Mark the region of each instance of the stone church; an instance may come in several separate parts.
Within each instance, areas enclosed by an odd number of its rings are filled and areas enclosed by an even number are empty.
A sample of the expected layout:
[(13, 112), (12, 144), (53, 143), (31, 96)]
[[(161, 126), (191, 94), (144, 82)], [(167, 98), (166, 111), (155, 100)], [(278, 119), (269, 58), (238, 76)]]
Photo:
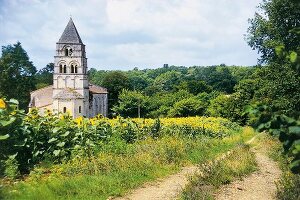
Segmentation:
[(31, 93), (31, 100), (29, 105), (29, 109), (33, 108), (37, 108), (41, 114), (47, 109), (51, 110), (55, 113), (64, 113), (68, 112), (75, 118), (80, 116), (91, 117), (100, 114), (107, 117), (108, 107), (108, 93), (106, 88), (91, 84), (88, 82), (87, 67), (87, 61), (85, 49), (85, 45), (83, 43), (73, 22), (71, 17), (64, 31), (56, 45), (56, 54), (54, 57), (54, 64), (53, 85), (36, 90)]

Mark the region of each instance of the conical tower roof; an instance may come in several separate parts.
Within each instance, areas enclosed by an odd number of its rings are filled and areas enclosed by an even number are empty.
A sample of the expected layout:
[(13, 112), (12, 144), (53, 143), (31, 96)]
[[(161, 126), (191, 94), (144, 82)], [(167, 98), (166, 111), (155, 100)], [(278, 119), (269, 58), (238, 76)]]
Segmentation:
[(71, 17), (65, 29), (58, 42), (59, 43), (82, 43), (82, 41), (75, 26), (73, 21)]

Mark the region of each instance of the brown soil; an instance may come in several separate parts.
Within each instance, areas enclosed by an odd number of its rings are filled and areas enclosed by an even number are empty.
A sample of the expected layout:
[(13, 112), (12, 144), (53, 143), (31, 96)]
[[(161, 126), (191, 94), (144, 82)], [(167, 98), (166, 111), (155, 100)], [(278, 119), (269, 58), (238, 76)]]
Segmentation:
[[(232, 183), (221, 188), (215, 196), (216, 199), (221, 200), (266, 200), (275, 198), (276, 186), (275, 182), (279, 179), (281, 172), (276, 163), (267, 156), (265, 150), (261, 149), (259, 150), (255, 150), (256, 158), (258, 165), (258, 171), (250, 175), (242, 180), (236, 181)], [(148, 183), (133, 191), (124, 197), (114, 198), (114, 200), (171, 200), (176, 199), (181, 192), (183, 188), (187, 185), (189, 181), (189, 177), (196, 173), (201, 173), (198, 166), (190, 166), (182, 169), (182, 171), (174, 175), (168, 176), (167, 178), (152, 183)], [(215, 160), (223, 159), (226, 155), (225, 153), (223, 156)], [(255, 137), (246, 143), (251, 143), (256, 137)], [(226, 153), (229, 154), (230, 152)]]
[(230, 184), (223, 187), (219, 190), (218, 194), (216, 194), (215, 199), (222, 200), (268, 200), (275, 199), (276, 187), (276, 181), (278, 181), (280, 177), (281, 172), (277, 164), (266, 155), (266, 151), (263, 149), (255, 150), (256, 158), (258, 166), (258, 171), (257, 171), (241, 180), (236, 181)]
[(135, 190), (133, 192), (126, 196), (121, 198), (116, 198), (113, 200), (161, 200), (176, 199), (176, 198), (189, 181), (188, 177), (192, 175), (198, 171), (198, 167), (194, 166), (189, 166), (191, 167), (184, 167), (181, 172), (177, 173), (179, 174), (172, 175), (163, 180), (152, 183), (147, 184), (142, 187)]

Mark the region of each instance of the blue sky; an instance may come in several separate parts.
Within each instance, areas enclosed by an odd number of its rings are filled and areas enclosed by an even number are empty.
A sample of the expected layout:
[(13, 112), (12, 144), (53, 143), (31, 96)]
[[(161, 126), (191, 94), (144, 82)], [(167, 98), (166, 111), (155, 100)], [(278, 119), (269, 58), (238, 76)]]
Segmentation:
[(261, 0), (139, 0), (91, 0), (85, 1), (77, 0), (0, 0), (0, 46), (16, 43), (20, 41), (36, 67), (40, 69), (54, 60), (55, 46), (69, 20), (70, 14), (86, 47), (89, 68), (127, 70), (136, 67), (140, 69), (161, 67), (165, 62), (170, 65), (197, 66), (215, 65), (223, 63), (227, 65), (256, 65), (258, 56), (257, 52), (252, 50), (244, 40), (248, 25), (248, 18), (253, 17)]

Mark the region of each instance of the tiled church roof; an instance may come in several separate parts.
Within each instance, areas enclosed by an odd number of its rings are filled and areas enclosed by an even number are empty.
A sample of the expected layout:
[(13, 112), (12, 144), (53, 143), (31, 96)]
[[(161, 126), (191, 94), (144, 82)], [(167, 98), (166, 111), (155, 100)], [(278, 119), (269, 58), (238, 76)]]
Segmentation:
[[(53, 84), (49, 86), (45, 87), (31, 92), (31, 103), (30, 101), (29, 107), (35, 107), (39, 108), (44, 107), (53, 103)], [(84, 97), (82, 95), (72, 89), (66, 88), (65, 89), (55, 96), (54, 98), (65, 99), (74, 99), (75, 97), (79, 99)], [(89, 84), (89, 91), (94, 94), (107, 94), (108, 92), (106, 88), (99, 86), (91, 84)]]
[(71, 17), (65, 29), (58, 42), (59, 43), (82, 43), (82, 41), (74, 24), (72, 19)]
[(84, 98), (81, 94), (77, 92), (74, 89), (66, 88), (65, 89), (61, 91), (56, 95), (55, 94), (54, 99), (82, 99)]
[(53, 96), (53, 86), (51, 85), (46, 87), (45, 87), (31, 92), (31, 100), (29, 104), (29, 107), (36, 107), (38, 108), (47, 106), (53, 103), (52, 94)]
[(92, 93), (98, 93), (99, 94), (108, 93), (106, 88), (99, 86), (91, 84), (89, 84), (89, 91)]

